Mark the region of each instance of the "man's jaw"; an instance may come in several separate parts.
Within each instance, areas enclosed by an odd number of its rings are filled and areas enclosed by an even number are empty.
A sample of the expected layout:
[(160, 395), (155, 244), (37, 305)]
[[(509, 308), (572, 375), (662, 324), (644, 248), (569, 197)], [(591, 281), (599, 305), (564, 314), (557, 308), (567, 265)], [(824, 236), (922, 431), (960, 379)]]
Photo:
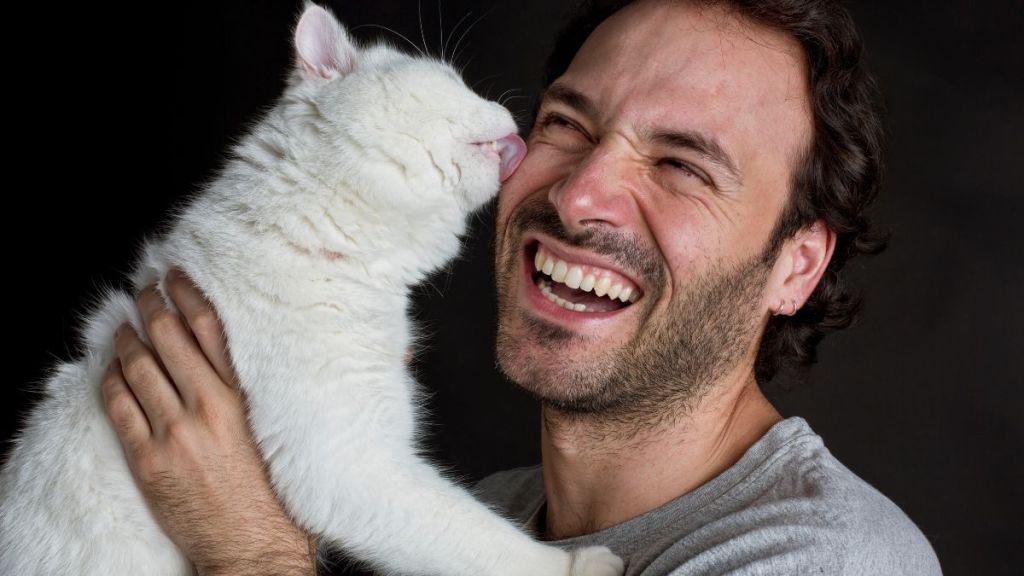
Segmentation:
[(645, 292), (643, 285), (628, 272), (607, 258), (597, 254), (564, 245), (542, 234), (526, 234), (520, 248), (520, 277), (522, 289), (519, 295), (520, 302), (524, 309), (536, 317), (578, 332), (585, 332), (591, 329), (609, 329), (611, 323), (633, 316), (635, 311), (633, 304), (643, 299)]

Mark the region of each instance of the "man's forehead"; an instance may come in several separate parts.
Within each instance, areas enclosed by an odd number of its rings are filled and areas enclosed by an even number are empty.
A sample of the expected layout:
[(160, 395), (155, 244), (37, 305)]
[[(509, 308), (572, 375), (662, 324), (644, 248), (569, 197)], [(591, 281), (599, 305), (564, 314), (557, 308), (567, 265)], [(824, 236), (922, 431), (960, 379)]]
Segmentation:
[(785, 65), (803, 69), (803, 51), (797, 41), (786, 33), (755, 22), (735, 10), (728, 8), (727, 2), (707, 4), (684, 0), (648, 0), (635, 2), (614, 14), (599, 25), (583, 45), (573, 61), (590, 56), (596, 59), (589, 65), (614, 62), (622, 66), (640, 64), (641, 69), (654, 66), (660, 68), (684, 65), (694, 60), (713, 61), (723, 64), (757, 59), (769, 66)]
[(795, 153), (810, 136), (810, 111), (808, 85), (802, 51), (796, 41), (777, 31), (747, 21), (721, 8), (692, 6), (685, 2), (653, 1), (627, 7), (604, 22), (584, 44), (559, 82), (589, 96), (603, 115), (622, 118), (649, 127), (685, 128), (716, 132), (727, 143), (736, 138), (752, 140), (751, 145), (769, 139)]

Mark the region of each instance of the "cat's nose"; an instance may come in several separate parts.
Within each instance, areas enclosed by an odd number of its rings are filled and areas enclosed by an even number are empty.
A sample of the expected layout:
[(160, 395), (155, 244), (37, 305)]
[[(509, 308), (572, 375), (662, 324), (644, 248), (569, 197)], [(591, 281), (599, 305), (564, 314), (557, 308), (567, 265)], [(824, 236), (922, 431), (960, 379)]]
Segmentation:
[(501, 161), (500, 164), (500, 178), (501, 182), (505, 182), (515, 171), (519, 166), (526, 154), (527, 150), (526, 144), (515, 132), (497, 140), (496, 145)]

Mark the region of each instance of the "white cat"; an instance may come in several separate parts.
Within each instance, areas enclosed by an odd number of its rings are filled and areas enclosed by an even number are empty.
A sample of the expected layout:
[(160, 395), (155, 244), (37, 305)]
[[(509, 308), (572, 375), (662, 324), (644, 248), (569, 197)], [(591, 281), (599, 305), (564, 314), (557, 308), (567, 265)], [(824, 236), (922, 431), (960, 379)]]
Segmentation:
[[(148, 242), (132, 278), (136, 290), (163, 277), (171, 266), (181, 267), (197, 284), (220, 312), (237, 373), (249, 403), (250, 422), (281, 500), (302, 526), (388, 573), (481, 576), (618, 575), (623, 563), (603, 547), (568, 552), (533, 541), (442, 476), (416, 453), (416, 388), (402, 361), (411, 341), (407, 309), (410, 288), (457, 254), (467, 215), (489, 200), (526, 151), (507, 110), (474, 95), (446, 63), (406, 55), (386, 46), (358, 48), (330, 13), (310, 4), (295, 29), (297, 64), (283, 98), (239, 145), (221, 175), (177, 216), (166, 237)], [(32, 412), (0, 479), (0, 575), (184, 575), (193, 572), (188, 562), (158, 528), (133, 483), (117, 439), (105, 415), (99, 393), (100, 376), (113, 357), (112, 333), (124, 320), (143, 330), (134, 301), (128, 294), (110, 292), (87, 321), (81, 360), (57, 366), (46, 384), (47, 398)]]

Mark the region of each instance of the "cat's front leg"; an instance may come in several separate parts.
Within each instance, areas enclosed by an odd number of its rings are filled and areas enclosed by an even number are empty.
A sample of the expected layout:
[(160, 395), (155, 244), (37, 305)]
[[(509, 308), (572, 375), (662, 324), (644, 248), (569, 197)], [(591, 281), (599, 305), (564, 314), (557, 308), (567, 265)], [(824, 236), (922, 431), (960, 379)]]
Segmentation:
[(289, 414), (290, 428), (261, 418), (265, 414), (255, 402), (251, 412), (256, 433), (277, 427), (278, 431), (260, 439), (276, 487), (290, 511), (307, 529), (359, 558), (392, 573), (449, 576), (619, 576), (623, 570), (622, 562), (605, 548), (587, 548), (572, 553), (536, 542), (443, 476), (416, 453), (411, 437), (413, 411), (410, 385), (404, 372), (348, 374), (325, 380), (321, 370), (309, 396), (295, 393), (275, 400), (269, 412)]

